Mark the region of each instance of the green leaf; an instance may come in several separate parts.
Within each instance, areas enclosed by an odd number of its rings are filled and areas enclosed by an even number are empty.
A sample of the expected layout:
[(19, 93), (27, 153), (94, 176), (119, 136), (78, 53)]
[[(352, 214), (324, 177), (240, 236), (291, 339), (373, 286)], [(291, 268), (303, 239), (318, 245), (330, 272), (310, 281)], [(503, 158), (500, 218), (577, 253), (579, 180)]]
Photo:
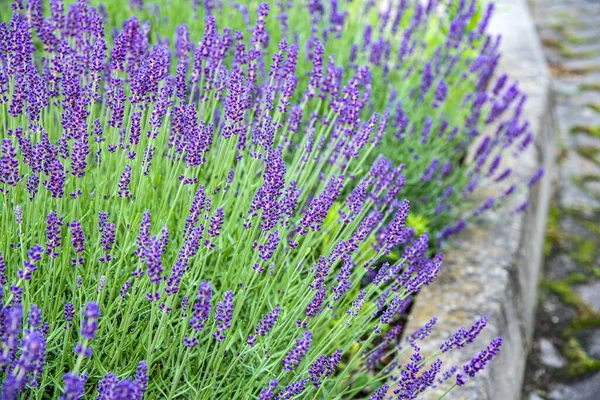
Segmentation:
[(429, 231), (429, 220), (425, 216), (421, 215), (413, 214), (409, 214), (407, 221), (407, 226), (412, 227), (415, 231), (415, 233), (418, 237), (424, 233)]

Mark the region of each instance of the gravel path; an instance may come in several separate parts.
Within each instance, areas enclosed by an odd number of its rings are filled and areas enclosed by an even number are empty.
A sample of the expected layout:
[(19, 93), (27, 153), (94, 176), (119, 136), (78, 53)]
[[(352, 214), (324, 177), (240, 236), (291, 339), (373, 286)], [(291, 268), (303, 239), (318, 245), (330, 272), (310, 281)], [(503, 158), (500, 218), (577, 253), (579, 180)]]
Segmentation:
[(555, 95), (556, 114), (560, 135), (556, 189), (547, 231), (546, 257), (541, 286), (534, 341), (527, 365), (523, 398), (530, 400), (596, 400), (600, 399), (600, 0), (530, 0), (530, 4), (551, 70)]

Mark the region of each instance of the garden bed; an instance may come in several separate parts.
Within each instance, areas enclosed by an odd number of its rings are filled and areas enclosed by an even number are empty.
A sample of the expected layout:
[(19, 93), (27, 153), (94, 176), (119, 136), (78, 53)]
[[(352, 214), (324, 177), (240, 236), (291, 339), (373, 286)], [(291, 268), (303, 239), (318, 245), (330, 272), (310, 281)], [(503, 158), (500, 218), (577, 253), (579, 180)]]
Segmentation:
[[(260, 398), (383, 399), (396, 376), (398, 398), (413, 398), (445, 379), (450, 390), (472, 380), (503, 346), (501, 362), (466, 396), (511, 398), (518, 390), (533, 310), (549, 183), (536, 184), (551, 167), (552, 144), (546, 69), (523, 3), (501, 2), (494, 30), (505, 35), (504, 61), (510, 76), (496, 74), (500, 42), (485, 32), (494, 7), (486, 2), (401, 1), (396, 10), (377, 12), (374, 3), (355, 2), (341, 13), (337, 3), (255, 4), (225, 8), (183, 0), (194, 12), (185, 26), (170, 13), (132, 0), (127, 11), (139, 13), (139, 19), (80, 1), (65, 12), (59, 0), (45, 19), (41, 1), (16, 2), (10, 22), (0, 25), (1, 46), (0, 81), (4, 116), (0, 178), (2, 237), (0, 258), (3, 397), (16, 397), (82, 399), (97, 392), (101, 398)], [(469, 234), (478, 244), (461, 236), (452, 244), (441, 284), (418, 298), (408, 328), (410, 347), (397, 343), (413, 298), (436, 278), (444, 264), (438, 247), (477, 219)], [(473, 342), (488, 322), (492, 327), (481, 337), (489, 346), (469, 346), (470, 363), (456, 374), (434, 357)], [(439, 317), (441, 329), (430, 339), (434, 316)], [(442, 346), (433, 355), (424, 340)], [(409, 363), (399, 358), (412, 350)], [(110, 394), (115, 390), (136, 396)]]

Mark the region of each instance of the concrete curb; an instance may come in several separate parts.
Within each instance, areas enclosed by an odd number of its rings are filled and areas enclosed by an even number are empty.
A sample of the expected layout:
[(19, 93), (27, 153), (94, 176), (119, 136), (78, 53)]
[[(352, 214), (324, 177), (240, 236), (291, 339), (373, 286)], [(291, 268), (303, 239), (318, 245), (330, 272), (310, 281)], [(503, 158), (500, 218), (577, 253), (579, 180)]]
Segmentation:
[[(521, 88), (529, 96), (524, 112), (536, 137), (536, 146), (531, 146), (513, 166), (521, 182), (525, 182), (541, 166), (546, 167), (546, 175), (539, 185), (532, 191), (513, 198), (514, 205), (520, 204), (528, 197), (530, 205), (525, 213), (508, 218), (505, 212), (488, 214), (484, 223), (473, 226), (456, 239), (450, 251), (446, 252), (445, 268), (432, 286), (424, 288), (418, 296), (405, 332), (409, 334), (421, 327), (433, 316), (438, 316), (440, 320), (433, 333), (422, 345), (422, 354), (430, 354), (436, 351), (439, 345), (461, 326), (469, 326), (479, 317), (484, 315), (489, 318), (488, 326), (475, 343), (463, 349), (445, 354), (444, 366), (462, 365), (487, 345), (492, 338), (502, 336), (504, 340), (503, 348), (492, 364), (464, 387), (450, 393), (444, 399), (490, 399), (507, 400), (520, 399), (527, 354), (533, 331), (539, 273), (541, 268), (545, 226), (551, 192), (550, 178), (553, 174), (556, 144), (549, 72), (531, 16), (525, 0), (496, 0), (496, 9), (490, 28), (492, 32), (502, 34), (502, 57), (499, 68), (518, 81)], [(441, 391), (426, 398), (437, 398)]]

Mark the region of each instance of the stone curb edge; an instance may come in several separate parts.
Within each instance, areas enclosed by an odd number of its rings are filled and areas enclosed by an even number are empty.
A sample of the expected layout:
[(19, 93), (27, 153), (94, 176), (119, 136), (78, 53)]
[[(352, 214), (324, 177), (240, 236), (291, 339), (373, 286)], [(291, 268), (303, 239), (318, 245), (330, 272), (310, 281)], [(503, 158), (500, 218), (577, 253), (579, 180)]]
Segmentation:
[[(442, 373), (453, 365), (460, 367), (495, 337), (502, 336), (504, 341), (502, 349), (491, 365), (465, 386), (450, 393), (445, 399), (470, 399), (520, 400), (527, 355), (533, 332), (537, 295), (537, 286), (541, 267), (547, 214), (549, 209), (556, 143), (555, 120), (553, 113), (550, 75), (537, 33), (525, 0), (496, 0), (495, 12), (490, 25), (491, 32), (502, 35), (500, 69), (519, 82), (519, 86), (529, 96), (523, 114), (529, 121), (535, 137), (535, 146), (531, 146), (512, 166), (523, 183), (542, 165), (546, 170), (545, 177), (536, 188), (513, 199), (515, 205), (529, 199), (530, 206), (525, 213), (507, 217), (506, 211), (489, 214), (484, 222), (472, 226), (455, 240), (451, 250), (447, 251), (443, 271), (432, 285), (424, 288), (417, 297), (405, 332), (405, 336), (419, 329), (433, 316), (438, 316), (438, 323), (431, 336), (421, 343), (422, 354), (433, 354), (443, 342), (461, 326), (470, 326), (479, 317), (484, 315), (489, 318), (489, 323), (476, 342), (464, 348), (444, 355)], [(435, 399), (444, 392), (439, 388), (425, 397)]]

